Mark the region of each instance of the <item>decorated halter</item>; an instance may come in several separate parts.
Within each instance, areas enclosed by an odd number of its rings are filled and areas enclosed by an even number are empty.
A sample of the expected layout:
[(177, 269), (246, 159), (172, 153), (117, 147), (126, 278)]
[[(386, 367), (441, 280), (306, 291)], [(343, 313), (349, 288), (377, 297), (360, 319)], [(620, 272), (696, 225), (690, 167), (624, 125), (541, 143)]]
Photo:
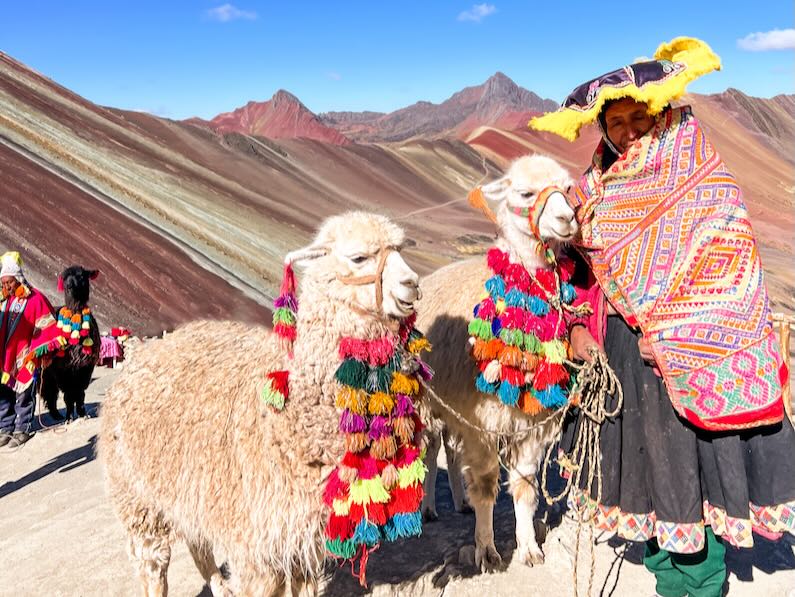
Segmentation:
[(378, 254), (378, 259), (376, 271), (373, 275), (343, 277), (338, 275), (337, 280), (344, 284), (357, 286), (362, 285), (375, 284), (375, 290), (376, 308), (381, 312), (383, 304), (383, 275), (389, 254), (397, 250), (392, 247), (380, 247)]
[[(286, 256), (280, 293), (274, 302), (273, 324), (275, 333), (279, 336), (283, 348), (292, 359), (292, 347), (296, 337), (296, 318), (298, 307), (296, 292), (295, 275), (292, 265), (296, 262), (320, 257), (326, 254), (324, 250), (308, 248), (289, 253)], [(360, 285), (375, 284), (375, 291), (376, 307), (381, 312), (383, 304), (383, 275), (389, 254), (397, 250), (392, 247), (381, 247), (377, 255), (378, 259), (376, 271), (373, 275), (359, 276), (337, 276), (337, 280), (346, 285)]]
[(510, 208), (512, 213), (521, 217), (527, 218), (532, 234), (539, 243), (539, 251), (544, 257), (548, 264), (555, 264), (555, 255), (548, 243), (542, 239), (539, 228), (541, 216), (546, 207), (549, 198), (556, 193), (560, 193), (568, 203), (569, 201), (566, 192), (558, 186), (550, 185), (539, 192), (534, 201), (529, 207), (522, 208), (516, 207)]
[[(562, 194), (567, 203), (574, 208), (565, 191), (557, 186), (551, 185), (540, 191), (530, 207), (509, 207), (509, 211), (518, 216), (527, 218), (532, 235), (539, 241), (539, 252), (549, 264), (555, 264), (555, 256), (548, 243), (541, 238), (539, 227), (542, 214), (550, 197), (556, 193)], [(497, 225), (497, 217), (488, 205), (483, 194), (482, 187), (478, 186), (469, 193), (468, 200), (471, 206), (483, 212), (493, 223)]]

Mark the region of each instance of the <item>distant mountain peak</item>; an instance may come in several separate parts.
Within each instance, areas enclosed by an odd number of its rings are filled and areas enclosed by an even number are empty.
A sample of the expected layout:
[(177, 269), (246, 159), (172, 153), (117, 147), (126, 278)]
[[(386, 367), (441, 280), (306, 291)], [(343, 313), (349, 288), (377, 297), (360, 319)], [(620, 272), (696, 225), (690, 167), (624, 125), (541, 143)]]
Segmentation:
[(236, 132), (276, 139), (293, 138), (308, 138), (338, 145), (348, 144), (350, 140), (340, 131), (325, 124), (294, 95), (283, 89), (279, 89), (268, 101), (262, 102), (249, 101), (246, 105), (229, 112), (220, 114), (211, 120), (211, 126), (220, 133)]
[(501, 71), (496, 71), (492, 76), (487, 79), (486, 83), (493, 81), (504, 81), (509, 82), (515, 84), (513, 80)]
[(299, 104), (302, 108), (307, 109), (297, 97), (288, 91), (283, 89), (279, 89), (272, 97), (270, 101), (275, 105), (283, 103), (292, 103)]

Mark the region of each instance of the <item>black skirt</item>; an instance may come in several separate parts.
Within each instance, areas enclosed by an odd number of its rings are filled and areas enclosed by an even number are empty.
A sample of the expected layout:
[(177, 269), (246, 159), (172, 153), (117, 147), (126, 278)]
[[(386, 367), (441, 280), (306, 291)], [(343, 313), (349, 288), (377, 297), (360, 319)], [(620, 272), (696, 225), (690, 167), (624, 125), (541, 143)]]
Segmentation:
[[(641, 541), (656, 537), (661, 548), (671, 552), (694, 553), (704, 548), (704, 525), (711, 525), (716, 534), (738, 547), (752, 547), (753, 531), (774, 539), (784, 532), (795, 533), (795, 433), (788, 418), (779, 424), (742, 431), (715, 433), (696, 428), (678, 416), (669, 399), (663, 382), (643, 360), (638, 349), (639, 333), (633, 331), (620, 317), (612, 316), (608, 318), (605, 348), (609, 362), (623, 387), (624, 405), (619, 415), (603, 424), (600, 433), (602, 486), (600, 503), (596, 502), (595, 488), (590, 494), (578, 488), (569, 497), (570, 506), (588, 509), (595, 526), (630, 540)], [(564, 450), (570, 448), (580, 421), (576, 417), (566, 430), (562, 444)]]

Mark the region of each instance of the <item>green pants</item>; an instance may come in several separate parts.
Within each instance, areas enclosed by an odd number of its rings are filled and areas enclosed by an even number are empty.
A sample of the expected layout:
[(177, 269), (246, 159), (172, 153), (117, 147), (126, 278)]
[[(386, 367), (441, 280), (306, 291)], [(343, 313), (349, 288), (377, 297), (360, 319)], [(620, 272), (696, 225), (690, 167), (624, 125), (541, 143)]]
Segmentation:
[(722, 543), (714, 534), (710, 526), (706, 526), (706, 545), (702, 551), (692, 554), (671, 553), (660, 549), (655, 538), (647, 542), (643, 565), (656, 576), (656, 592), (663, 597), (721, 597), (723, 585), (726, 577), (725, 548)]

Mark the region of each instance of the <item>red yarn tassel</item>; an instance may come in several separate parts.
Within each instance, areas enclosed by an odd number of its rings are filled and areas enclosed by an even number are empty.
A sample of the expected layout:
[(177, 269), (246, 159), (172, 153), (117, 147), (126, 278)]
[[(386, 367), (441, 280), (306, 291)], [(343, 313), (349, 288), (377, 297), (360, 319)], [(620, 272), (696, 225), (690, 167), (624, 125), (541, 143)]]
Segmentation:
[(283, 272), (283, 277), (280, 289), (280, 295), (295, 294), (295, 276), (294, 271), (291, 264), (287, 263), (289, 264), (285, 264)]
[(326, 529), (326, 536), (332, 540), (338, 538), (344, 541), (352, 537), (354, 532), (352, 521), (348, 516), (338, 516), (331, 512)]
[(284, 396), (286, 401), (289, 397), (289, 371), (275, 371), (267, 374), (267, 378), (270, 380), (272, 388)]

